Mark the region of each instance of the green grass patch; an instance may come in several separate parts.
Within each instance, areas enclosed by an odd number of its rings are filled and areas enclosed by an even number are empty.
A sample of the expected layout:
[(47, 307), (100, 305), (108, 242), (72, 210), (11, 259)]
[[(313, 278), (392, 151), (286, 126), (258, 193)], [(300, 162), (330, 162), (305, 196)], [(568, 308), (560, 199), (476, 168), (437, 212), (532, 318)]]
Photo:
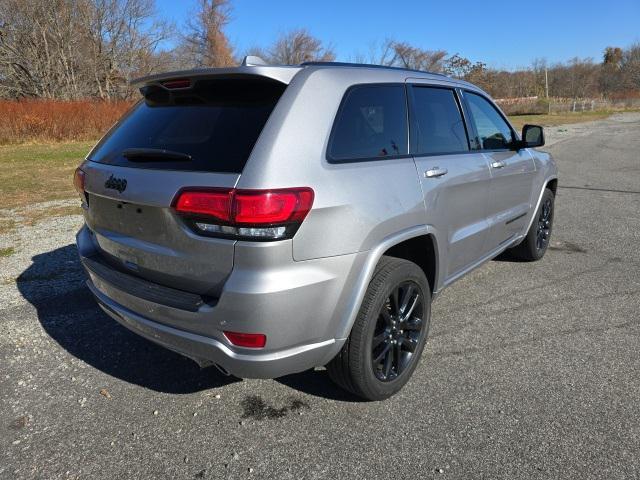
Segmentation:
[(72, 181), (73, 171), (81, 162), (95, 142), (84, 142), (78, 142), (43, 144), (29, 144), (0, 146), (0, 191), (3, 200), (2, 205), (3, 209), (20, 207), (39, 202), (71, 198), (75, 193)]
[(15, 251), (14, 247), (8, 247), (4, 248), (0, 248), (0, 257), (8, 257), (14, 254), (16, 252)]

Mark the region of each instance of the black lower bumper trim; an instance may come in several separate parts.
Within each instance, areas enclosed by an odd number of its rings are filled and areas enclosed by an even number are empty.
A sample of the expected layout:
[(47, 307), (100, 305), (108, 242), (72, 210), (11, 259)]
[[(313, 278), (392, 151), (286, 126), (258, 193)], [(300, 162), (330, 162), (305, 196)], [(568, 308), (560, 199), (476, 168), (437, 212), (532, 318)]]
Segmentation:
[(95, 275), (105, 282), (126, 293), (145, 300), (174, 308), (195, 312), (205, 304), (211, 305), (216, 303), (197, 294), (160, 285), (115, 269), (97, 255), (81, 258), (83, 264), (90, 274)]

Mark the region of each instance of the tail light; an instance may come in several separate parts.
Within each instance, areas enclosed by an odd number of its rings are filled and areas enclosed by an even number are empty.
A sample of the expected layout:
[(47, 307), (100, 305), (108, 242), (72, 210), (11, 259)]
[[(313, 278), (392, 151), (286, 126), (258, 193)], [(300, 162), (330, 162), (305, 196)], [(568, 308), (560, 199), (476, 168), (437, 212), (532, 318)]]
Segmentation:
[(266, 344), (266, 335), (257, 333), (243, 333), (224, 331), (225, 336), (233, 345), (238, 346), (250, 348), (263, 348)]
[(292, 237), (312, 207), (315, 194), (310, 187), (266, 190), (208, 189), (186, 189), (179, 193), (174, 203), (175, 210), (196, 233), (212, 236), (217, 236), (240, 239), (263, 240), (278, 240)]
[(76, 190), (80, 196), (83, 201), (85, 200), (85, 172), (77, 167), (74, 173), (73, 183)]

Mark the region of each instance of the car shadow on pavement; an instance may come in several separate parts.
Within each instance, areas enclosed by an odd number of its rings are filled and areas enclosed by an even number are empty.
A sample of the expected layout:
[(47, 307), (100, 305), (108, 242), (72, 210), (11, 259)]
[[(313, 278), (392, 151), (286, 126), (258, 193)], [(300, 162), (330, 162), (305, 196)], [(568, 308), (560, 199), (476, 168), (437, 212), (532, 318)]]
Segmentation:
[(130, 383), (164, 393), (185, 394), (222, 386), (239, 380), (224, 376), (213, 367), (202, 369), (194, 362), (180, 355), (155, 344), (131, 332), (113, 320), (100, 309), (85, 284), (86, 277), (81, 267), (75, 245), (69, 245), (52, 251), (34, 256), (31, 264), (17, 279), (17, 286), (23, 297), (36, 308), (38, 318), (44, 329), (55, 341), (72, 355), (107, 374)]
[(505, 251), (498, 255), (499, 256), (493, 258), (493, 261), (501, 262), (516, 263), (527, 263), (527, 261), (519, 258), (515, 256), (510, 252), (509, 251)]
[(366, 401), (342, 389), (331, 381), (326, 371), (314, 369), (311, 369), (300, 373), (289, 375), (275, 379), (277, 382), (306, 394), (337, 401), (348, 402), (363, 402)]

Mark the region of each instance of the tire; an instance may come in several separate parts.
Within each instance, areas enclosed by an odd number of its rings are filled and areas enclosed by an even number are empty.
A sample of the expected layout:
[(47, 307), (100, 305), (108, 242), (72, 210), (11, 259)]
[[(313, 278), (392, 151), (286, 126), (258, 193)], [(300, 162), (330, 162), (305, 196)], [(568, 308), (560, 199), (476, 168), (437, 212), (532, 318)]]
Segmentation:
[(524, 261), (536, 261), (541, 259), (547, 251), (550, 241), (553, 225), (555, 195), (550, 189), (545, 189), (541, 201), (530, 228), (524, 240), (518, 245), (507, 252), (517, 259)]
[(407, 383), (418, 363), (426, 342), (430, 320), (431, 294), (427, 280), (421, 268), (407, 260), (383, 256), (377, 266), (368, 287), (350, 335), (339, 353), (327, 366), (329, 377), (337, 384), (346, 390), (367, 400), (383, 400), (395, 394)]

